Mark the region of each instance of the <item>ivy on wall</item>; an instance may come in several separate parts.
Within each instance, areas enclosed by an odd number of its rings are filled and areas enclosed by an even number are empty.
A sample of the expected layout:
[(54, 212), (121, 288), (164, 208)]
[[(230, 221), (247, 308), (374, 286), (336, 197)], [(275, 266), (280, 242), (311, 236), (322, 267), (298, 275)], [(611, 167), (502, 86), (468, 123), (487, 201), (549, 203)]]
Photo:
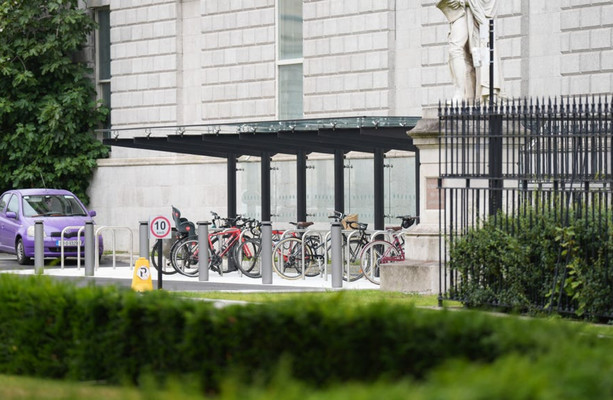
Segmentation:
[(17, 0), (0, 2), (0, 191), (20, 187), (61, 187), (72, 191), (87, 202), (87, 190), (97, 159), (108, 155), (108, 149), (95, 138), (94, 131), (104, 119), (108, 111), (96, 99), (90, 70), (85, 64), (75, 61), (75, 55), (86, 44), (88, 36), (95, 27), (95, 23), (85, 10), (79, 9), (77, 0)]

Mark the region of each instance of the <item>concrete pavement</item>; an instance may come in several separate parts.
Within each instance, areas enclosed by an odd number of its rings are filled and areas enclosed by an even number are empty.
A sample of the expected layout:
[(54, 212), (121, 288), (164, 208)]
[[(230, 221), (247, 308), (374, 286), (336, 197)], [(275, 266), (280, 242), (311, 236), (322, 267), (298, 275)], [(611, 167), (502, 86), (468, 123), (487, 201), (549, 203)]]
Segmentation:
[[(188, 277), (178, 274), (162, 276), (162, 288), (166, 290), (181, 291), (215, 291), (296, 292), (336, 290), (352, 290), (379, 289), (378, 285), (373, 284), (365, 279), (361, 279), (355, 282), (342, 282), (342, 288), (332, 288), (331, 275), (326, 278), (320, 276), (294, 280), (286, 280), (273, 273), (272, 284), (263, 284), (261, 278), (255, 279), (244, 276), (240, 276), (238, 272), (227, 273), (222, 276), (209, 270), (209, 281), (200, 281), (198, 277)], [(75, 260), (67, 260), (63, 269), (59, 267), (59, 260), (45, 260), (44, 275), (51, 276), (58, 279), (74, 281), (80, 285), (85, 285), (93, 282), (97, 284), (112, 284), (121, 286), (130, 287), (134, 276), (133, 268), (129, 263), (129, 256), (117, 256), (115, 266), (113, 266), (112, 256), (106, 254), (92, 277), (85, 277), (85, 270), (82, 264), (79, 269)], [(14, 255), (0, 253), (0, 272), (26, 275), (34, 273), (34, 265), (21, 266), (17, 263)], [(153, 289), (158, 289), (158, 275), (157, 270), (151, 267)]]

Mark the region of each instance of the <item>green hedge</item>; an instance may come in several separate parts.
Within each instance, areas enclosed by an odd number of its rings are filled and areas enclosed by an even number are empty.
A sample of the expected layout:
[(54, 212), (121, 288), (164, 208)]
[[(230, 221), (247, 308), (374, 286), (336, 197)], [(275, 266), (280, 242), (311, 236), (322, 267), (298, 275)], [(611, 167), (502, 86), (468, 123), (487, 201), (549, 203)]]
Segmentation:
[[(142, 376), (152, 376), (161, 383), (168, 377), (190, 377), (207, 389), (217, 390), (228, 376), (239, 376), (241, 382), (268, 382), (283, 365), (289, 377), (316, 387), (351, 381), (374, 381), (407, 378), (421, 380), (428, 378), (438, 368), (454, 360), (463, 360), (484, 365), (497, 362), (511, 355), (534, 357), (556, 353), (569, 343), (591, 351), (603, 341), (590, 335), (577, 336), (577, 327), (557, 322), (493, 317), (482, 313), (423, 310), (406, 306), (378, 303), (356, 307), (343, 301), (342, 292), (333, 301), (292, 301), (259, 305), (235, 306), (217, 309), (209, 303), (178, 299), (167, 293), (158, 291), (141, 294), (112, 287), (91, 287), (78, 289), (66, 283), (58, 283), (42, 276), (26, 278), (2, 274), (0, 281), (0, 373), (107, 382), (138, 382)], [(608, 347), (602, 354), (613, 354)]]
[(588, 318), (608, 318), (613, 316), (613, 232), (612, 212), (605, 209), (594, 209), (590, 212), (553, 207), (549, 208), (529, 208), (520, 210), (514, 215), (499, 214), (484, 221), (481, 225), (454, 239), (450, 244), (449, 267), (460, 274), (457, 287), (449, 293), (451, 298), (460, 300), (469, 307), (493, 306), (530, 312), (551, 311)]

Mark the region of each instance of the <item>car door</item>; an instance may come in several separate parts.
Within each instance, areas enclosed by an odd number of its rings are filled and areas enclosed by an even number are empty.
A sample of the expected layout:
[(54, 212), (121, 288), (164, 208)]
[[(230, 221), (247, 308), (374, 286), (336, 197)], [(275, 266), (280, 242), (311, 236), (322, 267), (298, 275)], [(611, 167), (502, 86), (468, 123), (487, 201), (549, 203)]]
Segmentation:
[(14, 219), (11, 221), (6, 217), (7, 207), (13, 193), (4, 193), (0, 199), (0, 251), (13, 251), (13, 243), (11, 243), (10, 232), (12, 232), (15, 221)]

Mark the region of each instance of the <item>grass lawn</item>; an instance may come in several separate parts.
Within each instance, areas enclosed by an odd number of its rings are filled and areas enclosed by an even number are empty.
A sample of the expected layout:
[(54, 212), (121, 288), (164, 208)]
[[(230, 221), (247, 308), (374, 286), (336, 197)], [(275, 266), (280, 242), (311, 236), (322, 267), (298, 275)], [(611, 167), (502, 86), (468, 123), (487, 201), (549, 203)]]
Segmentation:
[[(177, 292), (178, 296), (192, 298), (229, 300), (262, 303), (283, 301), (301, 298), (317, 300), (318, 299), (341, 298), (351, 304), (362, 305), (370, 303), (383, 301), (392, 303), (403, 304), (413, 304), (419, 307), (438, 307), (438, 295), (424, 295), (395, 292), (388, 292), (377, 290), (346, 290), (344, 291), (306, 292), (287, 293), (255, 292)], [(444, 301), (444, 307), (462, 307), (461, 303), (454, 301)]]

